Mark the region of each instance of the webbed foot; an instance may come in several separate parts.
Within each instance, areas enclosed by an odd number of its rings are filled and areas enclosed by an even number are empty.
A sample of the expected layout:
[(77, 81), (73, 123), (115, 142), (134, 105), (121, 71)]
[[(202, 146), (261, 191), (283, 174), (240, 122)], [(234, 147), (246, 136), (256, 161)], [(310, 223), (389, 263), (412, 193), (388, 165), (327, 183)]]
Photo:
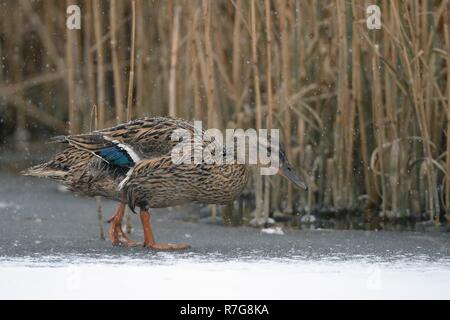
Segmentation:
[(140, 215), (141, 221), (143, 226), (144, 234), (144, 246), (150, 249), (166, 251), (178, 250), (182, 250), (191, 248), (191, 246), (187, 244), (183, 244), (161, 243), (156, 243), (151, 226), (150, 221), (151, 216), (149, 212), (145, 210), (141, 210)]
[(112, 218), (107, 221), (111, 224), (109, 231), (109, 237), (113, 245), (116, 246), (134, 247), (143, 245), (142, 243), (129, 239), (127, 235), (123, 232), (122, 227), (122, 221), (124, 213), (125, 208), (125, 204), (122, 202), (120, 202), (115, 214)]
[(187, 244), (182, 243), (178, 244), (166, 243), (158, 243), (148, 244), (144, 243), (144, 247), (146, 247), (150, 249), (165, 251), (179, 250), (183, 250), (191, 248), (191, 246)]

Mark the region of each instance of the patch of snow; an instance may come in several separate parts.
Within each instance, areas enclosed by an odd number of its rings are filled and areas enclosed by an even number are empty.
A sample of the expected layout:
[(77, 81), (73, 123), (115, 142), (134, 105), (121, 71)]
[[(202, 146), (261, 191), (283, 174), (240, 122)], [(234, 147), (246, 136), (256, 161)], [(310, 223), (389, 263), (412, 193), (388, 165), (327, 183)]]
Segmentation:
[(304, 223), (314, 223), (316, 221), (316, 217), (313, 215), (309, 214), (305, 214), (305, 215), (301, 217), (301, 222)]
[(4, 202), (0, 201), (0, 209), (12, 208), (16, 209), (20, 209), (20, 206), (14, 203), (10, 202)]
[(102, 256), (86, 258), (80, 255), (72, 257), (0, 258), (0, 299), (190, 299), (450, 299), (450, 260), (429, 262), (418, 257), (401, 259), (394, 261), (384, 261), (374, 257), (363, 257), (351, 260), (330, 259), (312, 260), (301, 258), (255, 259), (246, 261), (241, 259), (222, 261), (215, 258), (206, 260), (191, 254), (178, 254), (164, 252), (151, 259), (110, 256)]
[(281, 227), (275, 227), (271, 228), (265, 228), (261, 230), (261, 233), (269, 234), (284, 235), (284, 233)]
[(269, 217), (270, 218), (253, 218), (249, 223), (251, 226), (256, 227), (260, 227), (266, 225), (271, 225), (275, 224), (275, 220)]
[(58, 185), (57, 187), (57, 191), (64, 193), (68, 193), (69, 191), (68, 187), (67, 187), (63, 185)]

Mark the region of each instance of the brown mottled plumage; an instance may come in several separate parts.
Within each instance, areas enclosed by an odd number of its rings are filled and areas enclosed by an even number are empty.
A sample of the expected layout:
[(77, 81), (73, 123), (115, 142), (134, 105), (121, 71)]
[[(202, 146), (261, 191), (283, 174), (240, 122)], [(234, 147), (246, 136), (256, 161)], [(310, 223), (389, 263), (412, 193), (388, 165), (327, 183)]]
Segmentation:
[(86, 134), (58, 137), (54, 141), (68, 143), (68, 147), (47, 163), (30, 168), (23, 174), (50, 178), (61, 182), (74, 192), (89, 196), (103, 196), (111, 199), (120, 200), (121, 196), (118, 185), (125, 177), (128, 168), (119, 167), (107, 163), (94, 154), (99, 150), (109, 146), (113, 140), (131, 147), (138, 155), (142, 159), (135, 164), (131, 175), (124, 189), (130, 207), (161, 208), (191, 202), (214, 204), (221, 204), (228, 203), (238, 196), (247, 182), (248, 172), (246, 165), (173, 164), (170, 154), (171, 150), (178, 142), (171, 139), (172, 132), (177, 129), (184, 129), (194, 133), (194, 128), (192, 124), (184, 120), (165, 117), (139, 119), (118, 126)]
[(248, 169), (246, 165), (184, 164), (175, 165), (169, 155), (159, 157), (139, 162), (134, 168), (127, 182), (124, 187), (127, 193), (128, 204), (133, 210), (135, 206), (142, 208), (159, 208), (182, 204), (188, 202), (192, 202), (212, 204), (224, 204), (229, 203), (235, 199), (241, 192), (247, 182), (248, 174)]
[(43, 164), (34, 166), (23, 172), (24, 175), (43, 177), (58, 181), (67, 187), (70, 191), (87, 196), (101, 196), (115, 200), (119, 200), (121, 196), (121, 192), (117, 188), (118, 184), (125, 178), (125, 173), (123, 169), (110, 166), (106, 164), (91, 153), (72, 146), (69, 146), (58, 154), (51, 160)]
[[(115, 215), (111, 220), (110, 237), (114, 244), (136, 245), (128, 239), (121, 229), (121, 222), (123, 217), (125, 202), (134, 210), (137, 205), (141, 210), (140, 215), (144, 230), (145, 245), (155, 249), (167, 250), (187, 248), (187, 245), (161, 244), (156, 243), (151, 230), (149, 208), (162, 208), (192, 202), (211, 204), (223, 204), (231, 202), (240, 194), (248, 179), (248, 164), (176, 164), (171, 157), (171, 151), (179, 142), (172, 139), (173, 132), (177, 129), (189, 130), (193, 142), (195, 130), (193, 124), (184, 120), (165, 117), (139, 119), (114, 127), (79, 135), (54, 137), (55, 142), (67, 143), (68, 147), (48, 162), (28, 169), (24, 174), (54, 179), (64, 184), (72, 191), (89, 196), (103, 196), (120, 202)], [(278, 173), (284, 176), (300, 187), (306, 187), (294, 173), (281, 147), (279, 148), (280, 164)]]

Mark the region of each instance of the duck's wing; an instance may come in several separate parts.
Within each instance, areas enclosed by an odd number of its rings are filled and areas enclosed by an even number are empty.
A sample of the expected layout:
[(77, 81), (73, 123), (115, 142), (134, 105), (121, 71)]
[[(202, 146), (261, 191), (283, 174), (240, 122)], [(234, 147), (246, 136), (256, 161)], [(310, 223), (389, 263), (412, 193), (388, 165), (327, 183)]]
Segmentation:
[(131, 147), (116, 140), (114, 140), (110, 137), (100, 132), (94, 132), (89, 134), (65, 136), (60, 136), (53, 139), (53, 141), (64, 143), (67, 143), (76, 148), (90, 153), (109, 164), (121, 167), (131, 167), (141, 159)]
[(168, 117), (155, 117), (153, 118), (145, 118), (131, 121), (125, 124), (99, 131), (101, 133), (108, 136), (111, 139), (119, 141), (133, 149), (144, 159), (149, 159), (169, 154), (173, 148), (178, 143), (177, 139), (173, 139), (173, 134), (178, 130), (182, 130), (190, 133), (192, 137), (194, 132), (194, 127), (192, 123), (185, 120)]
[(92, 153), (106, 162), (115, 165), (125, 167), (133, 167), (136, 163), (142, 159), (149, 159), (160, 156), (170, 154), (171, 151), (179, 142), (171, 138), (175, 130), (180, 129), (194, 133), (194, 128), (192, 124), (184, 120), (165, 117), (158, 117), (156, 118), (145, 118), (136, 120), (110, 128), (92, 132), (87, 134), (64, 136), (60, 136), (53, 139), (53, 141), (58, 142), (68, 143), (73, 146)]

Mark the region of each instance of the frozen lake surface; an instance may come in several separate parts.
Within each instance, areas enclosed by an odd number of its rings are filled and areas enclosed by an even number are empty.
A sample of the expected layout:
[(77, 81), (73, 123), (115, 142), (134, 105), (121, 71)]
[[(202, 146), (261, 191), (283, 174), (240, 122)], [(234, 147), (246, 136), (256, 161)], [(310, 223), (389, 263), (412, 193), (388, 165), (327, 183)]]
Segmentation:
[(219, 299), (414, 299), (450, 299), (450, 261), (431, 262), (423, 260), (398, 259), (394, 262), (387, 262), (368, 257), (352, 260), (314, 260), (291, 259), (239, 260), (223, 261), (213, 257), (208, 260), (198, 258), (188, 255), (177, 255), (163, 253), (157, 255), (157, 261), (102, 256), (86, 259), (79, 256), (66, 257), (62, 259), (54, 257), (26, 258), (0, 261), (0, 299), (22, 298), (45, 299)]
[[(154, 211), (153, 225), (158, 240), (166, 242), (189, 242), (193, 248), (187, 251), (172, 253), (151, 251), (147, 249), (112, 247), (109, 241), (99, 241), (94, 199), (80, 198), (58, 191), (57, 185), (43, 180), (21, 177), (0, 172), (0, 285), (0, 299), (20, 298), (57, 299), (75, 298), (172, 299), (302, 299), (323, 298), (356, 299), (375, 298), (390, 299), (399, 298), (450, 299), (450, 234), (438, 232), (378, 232), (338, 230), (295, 230), (284, 228), (282, 234), (262, 232), (258, 229), (245, 227), (229, 228), (214, 224), (188, 222), (184, 219), (198, 209), (186, 207)], [(134, 216), (132, 238), (142, 240), (142, 231), (136, 216)], [(113, 212), (115, 203), (110, 201), (102, 201), (106, 219)]]

